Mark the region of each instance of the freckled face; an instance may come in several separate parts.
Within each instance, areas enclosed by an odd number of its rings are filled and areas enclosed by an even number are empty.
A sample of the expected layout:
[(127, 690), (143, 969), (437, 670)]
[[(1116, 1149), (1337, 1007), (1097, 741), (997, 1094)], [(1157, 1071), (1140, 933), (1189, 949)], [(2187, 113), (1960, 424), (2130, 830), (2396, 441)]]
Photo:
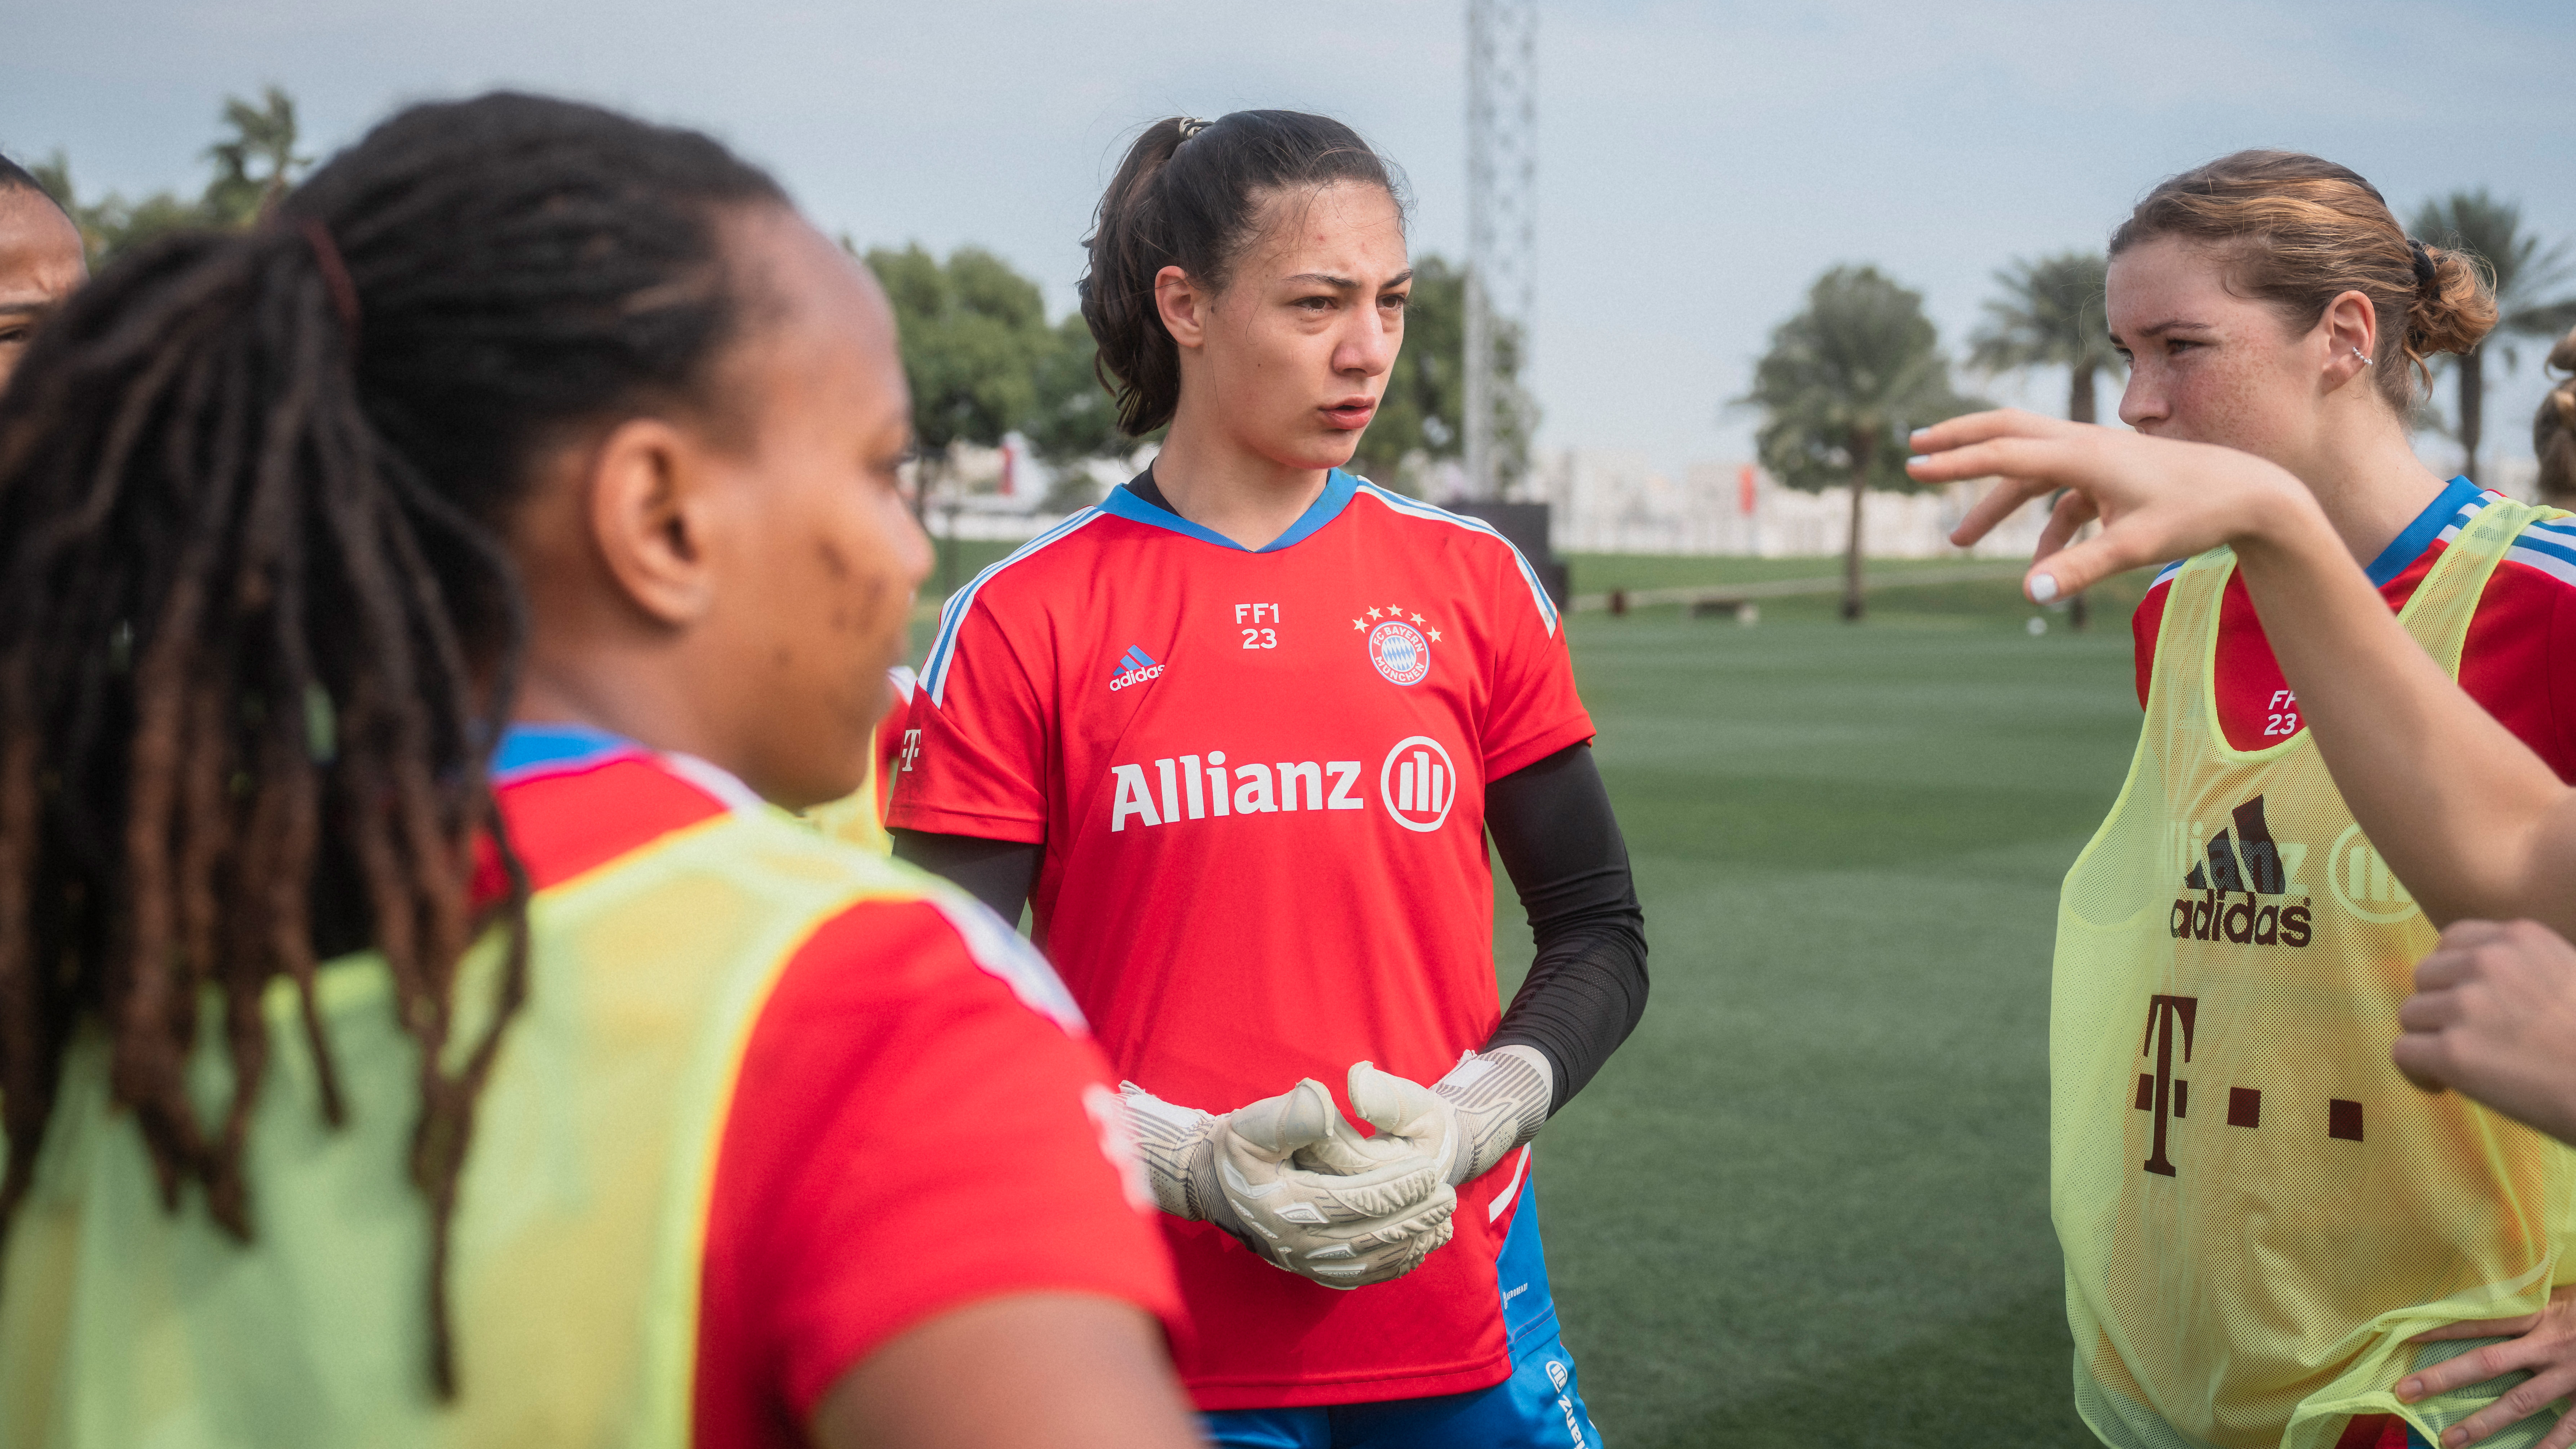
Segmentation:
[(721, 532), (722, 620), (737, 665), (727, 682), (741, 774), (762, 796), (795, 809), (839, 798), (857, 787), (868, 765), (870, 734), (891, 701), (887, 672), (907, 652), (910, 606), (933, 561), (927, 542), (899, 494), (896, 471), (908, 453), (910, 404), (889, 307), (872, 277), (802, 220), (780, 210), (747, 220), (735, 234), (736, 255), (770, 295), (749, 303), (754, 321), (728, 371), (757, 428), (732, 468), (731, 500), (742, 526)]
[(2304, 450), (2315, 420), (2320, 359), (2314, 337), (2293, 331), (2269, 304), (2228, 291), (2223, 263), (2211, 250), (2175, 237), (2157, 237), (2124, 250), (2110, 262), (2107, 293), (2108, 319), (2115, 344), (2131, 366), (2119, 410), (2121, 420), (2150, 435), (2228, 446), (2287, 464)]

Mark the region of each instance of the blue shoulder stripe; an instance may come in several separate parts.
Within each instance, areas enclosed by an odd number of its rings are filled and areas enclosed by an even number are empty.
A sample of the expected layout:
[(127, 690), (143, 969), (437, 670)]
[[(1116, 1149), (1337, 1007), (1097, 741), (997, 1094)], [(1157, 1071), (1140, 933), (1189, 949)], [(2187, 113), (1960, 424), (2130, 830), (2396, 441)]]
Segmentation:
[(2533, 533), (2541, 533), (2551, 540), (2576, 544), (2576, 518), (2535, 520), (2526, 526), (2523, 537), (2527, 538)]
[(2556, 559), (2566, 564), (2576, 565), (2576, 539), (2562, 533), (2554, 536), (2540, 536), (2538, 525), (2526, 527), (2510, 544), (2511, 550), (2528, 551)]
[(1362, 478), (1358, 489), (1399, 514), (1448, 524), (1492, 537), (1506, 547), (1522, 575), (1550, 637), (1554, 636), (1559, 620), (1556, 606), (1530, 563), (1513, 544), (1489, 523), (1394, 493)]
[(1037, 536), (1001, 560), (985, 568), (943, 604), (938, 632), (921, 670), (921, 685), (935, 707), (944, 707), (944, 688), (953, 660), (959, 630), (980, 589), (1007, 568), (1108, 514), (1095, 507), (1083, 510)]

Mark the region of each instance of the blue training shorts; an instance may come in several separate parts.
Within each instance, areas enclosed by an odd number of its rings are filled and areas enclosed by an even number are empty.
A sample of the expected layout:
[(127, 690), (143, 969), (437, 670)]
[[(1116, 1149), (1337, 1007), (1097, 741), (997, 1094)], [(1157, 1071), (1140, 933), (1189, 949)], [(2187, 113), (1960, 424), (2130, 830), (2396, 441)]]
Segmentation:
[(1511, 1377), (1489, 1388), (1462, 1394), (1345, 1405), (1217, 1411), (1200, 1415), (1205, 1433), (1219, 1449), (1602, 1449), (1602, 1442), (1577, 1389), (1573, 1360), (1563, 1347), (1547, 1278), (1534, 1204), (1534, 1182), (1524, 1182), (1513, 1226), (1497, 1259), (1498, 1286), (1512, 1361)]

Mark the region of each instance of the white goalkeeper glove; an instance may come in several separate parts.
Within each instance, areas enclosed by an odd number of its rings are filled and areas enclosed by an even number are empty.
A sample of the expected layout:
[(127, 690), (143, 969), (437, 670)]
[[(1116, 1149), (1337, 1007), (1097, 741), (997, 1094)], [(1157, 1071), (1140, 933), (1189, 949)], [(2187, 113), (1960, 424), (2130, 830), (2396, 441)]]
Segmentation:
[[(1285, 1093), (1220, 1116), (1166, 1102), (1130, 1082), (1121, 1085), (1159, 1207), (1175, 1216), (1214, 1223), (1271, 1264), (1325, 1286), (1345, 1290), (1391, 1280), (1415, 1268), (1451, 1237), (1455, 1192), (1428, 1156), (1368, 1142), (1351, 1129), (1322, 1085), (1309, 1079)], [(1301, 1152), (1316, 1168), (1290, 1165)]]
[(1489, 1171), (1518, 1146), (1534, 1137), (1547, 1120), (1553, 1089), (1553, 1067), (1536, 1048), (1514, 1044), (1486, 1052), (1466, 1051), (1451, 1072), (1429, 1088), (1361, 1062), (1349, 1069), (1348, 1092), (1355, 1111), (1379, 1130), (1369, 1147), (1417, 1151), (1431, 1158), (1448, 1184), (1461, 1185)]

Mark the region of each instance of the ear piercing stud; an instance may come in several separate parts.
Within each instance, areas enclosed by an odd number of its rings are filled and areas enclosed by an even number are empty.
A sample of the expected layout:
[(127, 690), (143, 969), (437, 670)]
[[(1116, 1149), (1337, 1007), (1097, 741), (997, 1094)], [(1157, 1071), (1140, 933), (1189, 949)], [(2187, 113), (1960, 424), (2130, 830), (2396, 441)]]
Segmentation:
[(2372, 359), (2357, 347), (2349, 348), (2355, 357), (2360, 360), (2364, 366), (2370, 365)]

